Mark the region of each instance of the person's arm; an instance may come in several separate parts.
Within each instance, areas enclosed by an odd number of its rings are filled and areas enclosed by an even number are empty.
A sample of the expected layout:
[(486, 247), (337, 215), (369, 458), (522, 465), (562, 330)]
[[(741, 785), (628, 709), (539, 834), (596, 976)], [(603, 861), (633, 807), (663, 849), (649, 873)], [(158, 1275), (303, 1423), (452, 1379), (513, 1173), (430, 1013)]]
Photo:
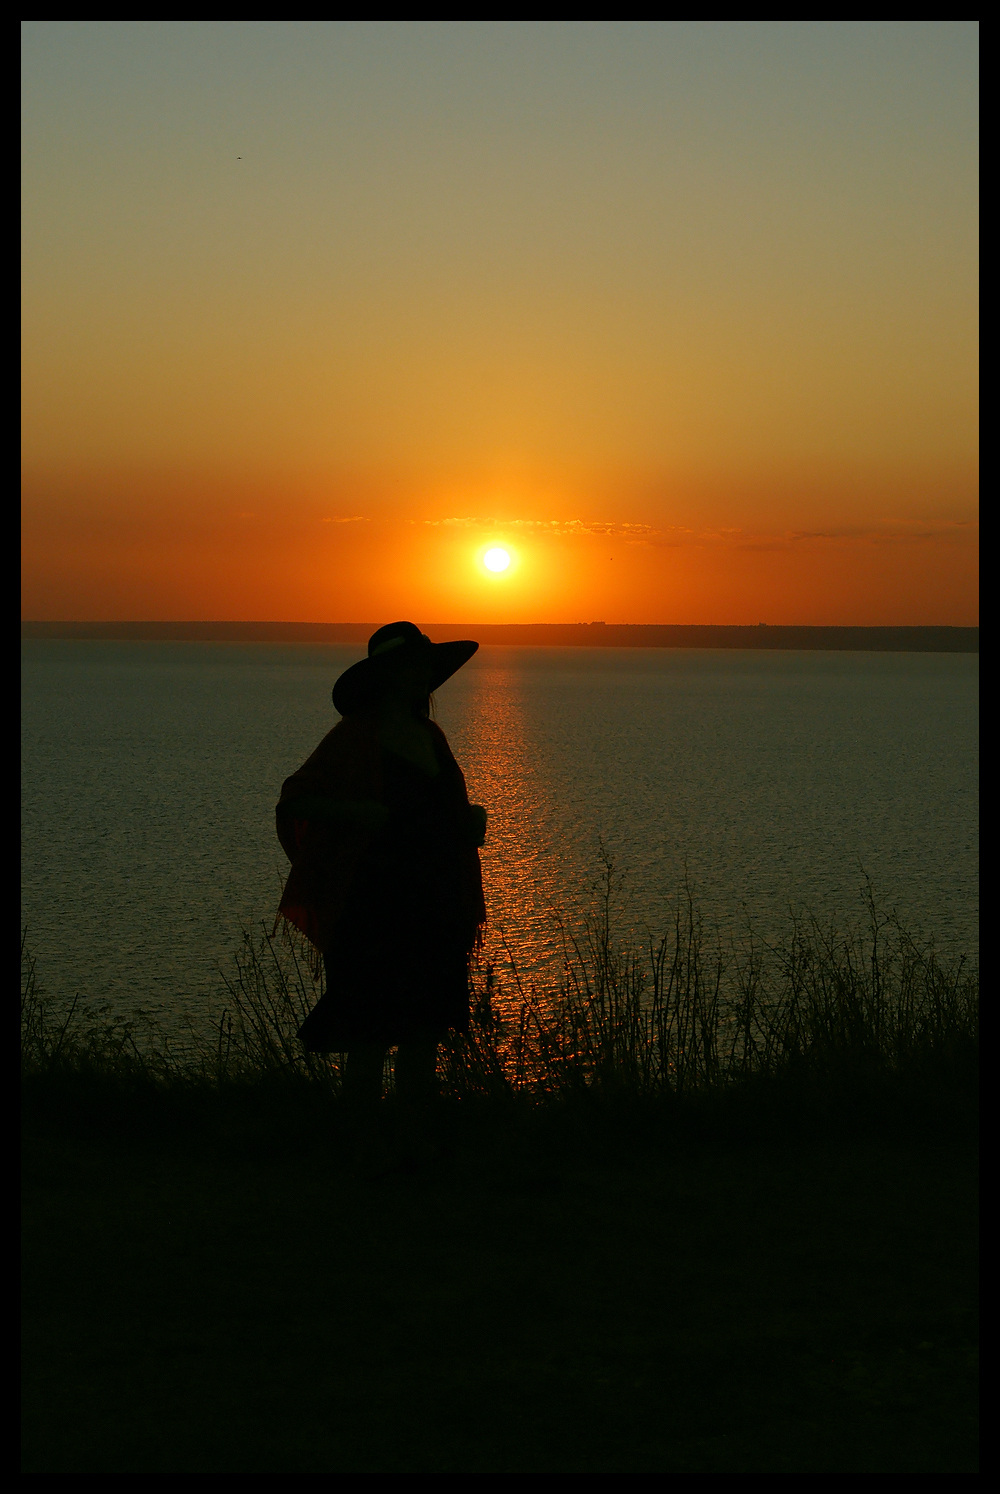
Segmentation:
[(301, 794), (293, 796), (281, 802), (276, 810), (279, 815), (302, 820), (317, 819), (349, 824), (368, 831), (376, 831), (383, 828), (389, 817), (389, 811), (384, 805), (374, 800), (340, 800), (318, 795)]
[(469, 804), (470, 826), (474, 844), (477, 848), (481, 848), (485, 842), (487, 819), (487, 813), (483, 805)]

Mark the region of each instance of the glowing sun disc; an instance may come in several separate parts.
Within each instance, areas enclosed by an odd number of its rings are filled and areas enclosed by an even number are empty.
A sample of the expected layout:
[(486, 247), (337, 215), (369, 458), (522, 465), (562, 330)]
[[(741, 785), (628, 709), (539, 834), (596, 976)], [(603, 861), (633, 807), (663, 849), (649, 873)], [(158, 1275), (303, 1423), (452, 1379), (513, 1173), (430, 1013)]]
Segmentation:
[(483, 558), (483, 562), (487, 569), (495, 573), (503, 572), (510, 566), (510, 554), (498, 546), (487, 551)]

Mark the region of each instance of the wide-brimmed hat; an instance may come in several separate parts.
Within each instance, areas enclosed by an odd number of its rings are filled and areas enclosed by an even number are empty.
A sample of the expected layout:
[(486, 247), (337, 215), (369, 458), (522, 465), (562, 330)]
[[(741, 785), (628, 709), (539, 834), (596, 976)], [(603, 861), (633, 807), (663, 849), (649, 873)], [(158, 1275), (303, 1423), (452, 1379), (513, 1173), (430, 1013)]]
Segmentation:
[(410, 654), (425, 654), (430, 664), (430, 690), (434, 691), (462, 666), (479, 648), (478, 642), (468, 640), (434, 643), (411, 622), (402, 621), (384, 625), (371, 636), (368, 643), (368, 657), (349, 667), (337, 680), (332, 691), (333, 704), (341, 715), (348, 715), (373, 703), (381, 680)]

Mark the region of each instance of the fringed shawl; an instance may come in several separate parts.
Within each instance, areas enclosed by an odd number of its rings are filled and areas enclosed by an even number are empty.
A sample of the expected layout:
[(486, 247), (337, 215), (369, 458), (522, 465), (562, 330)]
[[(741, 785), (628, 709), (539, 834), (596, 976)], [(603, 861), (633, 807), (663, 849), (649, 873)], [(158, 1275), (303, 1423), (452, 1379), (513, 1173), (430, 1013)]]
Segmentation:
[[(277, 913), (295, 926), (324, 954), (329, 951), (357, 871), (374, 838), (372, 832), (337, 820), (298, 820), (282, 810), (282, 805), (304, 796), (318, 796), (341, 800), (382, 800), (382, 749), (378, 740), (376, 720), (368, 716), (354, 715), (343, 718), (328, 734), (301, 768), (284, 782), (276, 812), (277, 835), (292, 864)], [(455, 910), (473, 926), (481, 925), (486, 918), (478, 850), (471, 844), (457, 847), (460, 908)], [(447, 791), (458, 809), (469, 807), (464, 777), (440, 728), (429, 722)], [(406, 897), (406, 887), (399, 887), (399, 898)]]

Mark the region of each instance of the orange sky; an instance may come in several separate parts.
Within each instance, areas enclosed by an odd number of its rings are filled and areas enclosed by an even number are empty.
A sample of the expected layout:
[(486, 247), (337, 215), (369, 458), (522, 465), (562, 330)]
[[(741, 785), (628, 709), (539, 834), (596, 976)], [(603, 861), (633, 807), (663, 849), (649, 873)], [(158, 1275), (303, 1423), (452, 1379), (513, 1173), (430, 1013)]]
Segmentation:
[[(970, 23), (53, 23), (25, 27), (25, 616), (30, 618), (366, 620), (409, 615), (436, 620), (962, 624), (976, 622), (975, 27)], [(509, 546), (515, 564), (495, 578), (480, 563), (490, 542)]]

